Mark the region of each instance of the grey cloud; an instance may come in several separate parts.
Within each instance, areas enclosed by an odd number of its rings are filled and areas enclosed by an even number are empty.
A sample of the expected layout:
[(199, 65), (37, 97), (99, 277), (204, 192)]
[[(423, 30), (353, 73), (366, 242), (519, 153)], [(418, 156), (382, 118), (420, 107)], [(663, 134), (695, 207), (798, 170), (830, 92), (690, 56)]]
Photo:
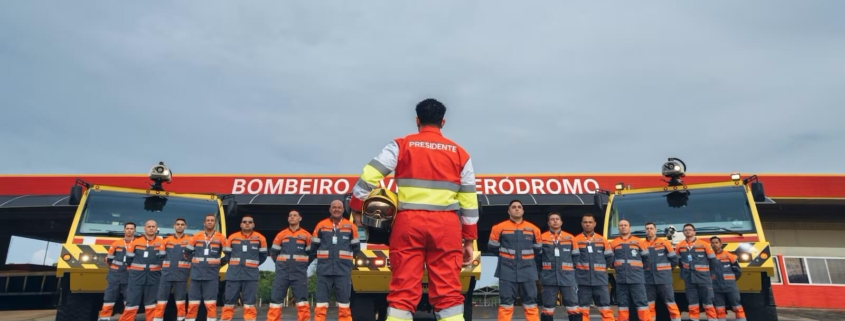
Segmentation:
[(432, 95), (448, 104), (446, 135), (464, 145), (473, 155), (478, 173), (656, 171), (666, 157), (682, 157), (693, 171), (840, 172), (843, 144), (841, 83), (845, 83), (845, 42), (845, 23), (837, 15), (845, 6), (837, 1), (784, 2), (621, 4), (567, 4), (552, 2), (513, 5), (509, 2), (475, 1), (423, 3), (369, 2), (366, 7), (347, 3), (267, 3), (251, 5), (209, 1), (202, 5), (119, 3), (100, 4), (15, 2), (0, 14), (0, 101), (5, 116), (0, 121), (0, 146), (12, 156), (0, 159), (3, 173), (66, 172), (138, 172), (163, 159), (180, 172), (355, 173), (392, 138), (413, 131), (413, 103)]

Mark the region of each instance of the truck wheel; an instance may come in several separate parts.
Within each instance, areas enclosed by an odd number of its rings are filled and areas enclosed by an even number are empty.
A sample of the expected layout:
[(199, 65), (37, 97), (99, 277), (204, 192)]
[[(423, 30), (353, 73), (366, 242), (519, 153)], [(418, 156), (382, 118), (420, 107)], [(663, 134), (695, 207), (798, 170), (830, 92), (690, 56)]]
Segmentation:
[(746, 317), (748, 321), (767, 321), (765, 320), (777, 321), (778, 319), (776, 307), (773, 302), (770, 304), (765, 300), (765, 296), (759, 293), (741, 293), (741, 303), (745, 311)]
[(358, 321), (376, 321), (376, 306), (374, 302), (377, 298), (372, 295), (357, 294), (353, 294), (350, 304), (350, 308), (353, 320)]
[(92, 320), (98, 319), (99, 309), (97, 296), (102, 296), (102, 294), (73, 293), (67, 293), (66, 300), (58, 310), (57, 309), (56, 321)]

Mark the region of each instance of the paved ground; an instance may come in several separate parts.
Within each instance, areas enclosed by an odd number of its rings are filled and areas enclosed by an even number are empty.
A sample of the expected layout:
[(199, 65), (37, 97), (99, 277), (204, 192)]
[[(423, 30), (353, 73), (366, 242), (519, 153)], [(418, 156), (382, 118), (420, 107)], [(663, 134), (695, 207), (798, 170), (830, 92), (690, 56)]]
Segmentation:
[[(845, 311), (841, 310), (820, 310), (808, 309), (778, 308), (779, 321), (820, 321), (845, 320)], [(35, 311), (4, 311), (0, 312), (0, 320), (5, 321), (55, 321), (55, 310), (37, 310)], [(478, 307), (473, 310), (474, 316), (473, 321), (496, 321), (496, 308), (484, 307)], [(283, 320), (295, 320), (295, 308), (283, 309)], [(429, 314), (423, 313), (419, 313), (414, 320), (436, 320)], [(329, 309), (328, 320), (337, 320), (336, 309)], [(266, 308), (259, 308), (259, 316), (258, 320), (266, 320)], [(514, 314), (513, 320), (524, 320), (523, 314), (517, 310)], [(235, 320), (242, 320), (240, 308), (235, 314)], [(595, 309), (591, 320), (600, 320)], [(565, 315), (558, 313), (555, 319), (565, 320)], [(734, 320), (732, 313), (729, 313), (727, 320)], [(136, 320), (144, 320), (144, 315), (140, 314)], [(118, 319), (120, 315), (115, 315), (112, 319), (113, 321)]]

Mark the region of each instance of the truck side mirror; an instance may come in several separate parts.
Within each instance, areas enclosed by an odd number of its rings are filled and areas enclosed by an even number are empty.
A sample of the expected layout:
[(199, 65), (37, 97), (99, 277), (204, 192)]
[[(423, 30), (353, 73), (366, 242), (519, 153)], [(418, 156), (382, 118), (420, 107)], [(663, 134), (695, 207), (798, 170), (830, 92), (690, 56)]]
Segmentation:
[(597, 192), (594, 196), (593, 199), (594, 205), (600, 212), (604, 212), (605, 210), (604, 205), (604, 201), (602, 195), (602, 194)]
[(82, 195), (82, 186), (78, 185), (75, 185), (71, 187), (71, 188), (69, 196), (68, 201), (70, 205), (79, 205), (81, 201)]
[(759, 182), (752, 182), (751, 185), (751, 191), (753, 198), (755, 202), (765, 202), (766, 200), (765, 191), (764, 193), (763, 183)]
[(226, 216), (229, 217), (235, 217), (237, 214), (237, 204), (236, 200), (232, 199), (227, 206), (226, 212)]

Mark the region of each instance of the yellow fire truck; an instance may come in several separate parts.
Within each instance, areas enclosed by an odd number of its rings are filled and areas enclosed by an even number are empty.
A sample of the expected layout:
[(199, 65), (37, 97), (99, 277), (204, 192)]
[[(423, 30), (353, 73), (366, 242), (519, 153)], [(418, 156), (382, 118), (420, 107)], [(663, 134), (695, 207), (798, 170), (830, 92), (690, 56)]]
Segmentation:
[[(674, 245), (683, 240), (682, 226), (687, 223), (694, 224), (698, 238), (708, 241), (711, 236), (719, 236), (722, 240), (724, 250), (735, 253), (743, 274), (737, 282), (741, 295), (741, 301), (750, 321), (777, 320), (777, 312), (773, 297), (770, 278), (775, 272), (769, 244), (764, 233), (755, 203), (766, 201), (762, 184), (755, 175), (745, 178), (737, 173), (725, 175), (725, 181), (691, 184), (683, 183), (687, 166), (679, 159), (670, 157), (661, 170), (667, 185), (652, 187), (630, 187), (623, 182), (617, 183), (613, 192), (596, 193), (595, 202), (605, 211), (604, 234), (609, 240), (619, 236), (618, 223), (621, 218), (630, 221), (633, 236), (645, 238), (644, 226), (648, 222), (655, 223), (658, 231), (664, 231), (664, 235)], [(679, 277), (677, 267), (674, 272), (675, 297), (681, 311), (687, 311), (688, 306), (684, 292), (684, 282)], [(657, 304), (658, 320), (670, 320), (665, 305)], [(605, 196), (608, 204), (603, 205)], [(632, 321), (637, 317), (632, 313)]]
[[(391, 274), (389, 259), (388, 240), (386, 231), (359, 227), (359, 235), (362, 245), (362, 250), (356, 255), (351, 275), (353, 293), (350, 306), (353, 320), (373, 321), (386, 319), (387, 304), (386, 299), (388, 293)], [(473, 241), (474, 257), (471, 265), (464, 267), (460, 273), (461, 291), (464, 295), (464, 320), (472, 320), (472, 296), (475, 286), (481, 275), (481, 253), (478, 249), (477, 242)], [(429, 303), (428, 294), (428, 273), (424, 271), (422, 277), (422, 288), (423, 294), (416, 311), (424, 311), (431, 312), (433, 308)], [(345, 200), (347, 213), (351, 213), (348, 205), (352, 194), (347, 194)]]
[[(67, 240), (62, 246), (57, 265), (57, 277), (62, 279), (56, 293), (57, 321), (96, 320), (103, 301), (103, 296), (106, 285), (106, 275), (109, 269), (105, 259), (112, 243), (124, 237), (124, 224), (129, 222), (136, 223), (136, 237), (141, 237), (145, 221), (152, 219), (158, 223), (159, 235), (165, 237), (173, 232), (173, 224), (177, 218), (183, 218), (188, 222), (184, 234), (192, 235), (203, 230), (204, 218), (209, 213), (218, 215), (218, 230), (226, 236), (226, 230), (223, 204), (220, 196), (213, 194), (188, 194), (165, 191), (161, 183), (170, 183), (172, 176), (168, 167), (163, 162), (151, 168), (150, 178), (153, 182), (149, 189), (142, 189), (103, 185), (77, 180), (69, 195), (71, 205), (78, 205)], [(120, 295), (115, 306), (115, 313), (122, 312), (124, 299)], [(166, 312), (176, 318), (172, 299)], [(236, 212), (236, 203), (231, 202), (228, 207), (229, 214)], [(200, 307), (200, 320), (205, 318), (204, 307)], [(221, 281), (227, 271), (225, 266), (220, 271)]]

